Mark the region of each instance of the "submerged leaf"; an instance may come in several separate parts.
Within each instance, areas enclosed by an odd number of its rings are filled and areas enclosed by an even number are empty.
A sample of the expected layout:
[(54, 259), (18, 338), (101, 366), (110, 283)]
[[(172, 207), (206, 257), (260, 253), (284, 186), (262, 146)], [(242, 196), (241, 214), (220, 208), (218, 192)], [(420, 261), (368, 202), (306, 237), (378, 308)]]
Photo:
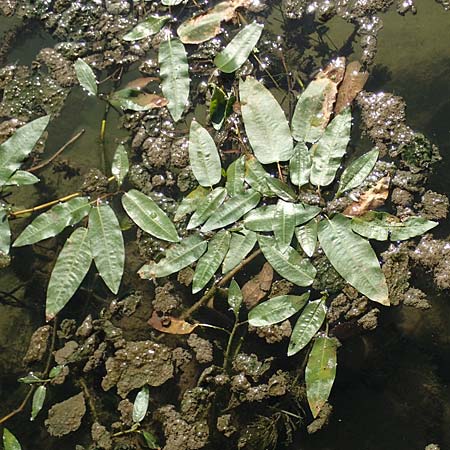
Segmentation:
[(230, 285), (228, 289), (228, 298), (227, 300), (229, 305), (231, 309), (234, 313), (236, 317), (239, 315), (239, 311), (241, 307), (243, 299), (243, 296), (240, 288), (237, 282), (233, 279), (230, 284)]
[(97, 94), (97, 80), (95, 75), (92, 69), (84, 60), (79, 58), (75, 63), (74, 66), (77, 78), (81, 86), (88, 91), (88, 93), (94, 96), (98, 95)]
[(357, 61), (353, 61), (347, 65), (344, 78), (339, 88), (335, 108), (335, 114), (339, 114), (340, 112), (351, 104), (358, 94), (364, 87), (369, 75), (369, 72), (360, 72), (361, 64)]
[(222, 187), (218, 187), (209, 193), (202, 201), (191, 218), (188, 224), (186, 229), (189, 230), (197, 227), (202, 224), (221, 206), (224, 201), (226, 197), (227, 193), (226, 189)]
[(85, 228), (77, 228), (67, 240), (59, 255), (51, 274), (47, 291), (46, 310), (46, 320), (51, 321), (67, 303), (77, 290), (82, 282), (90, 267), (92, 259), (91, 251), (88, 236), (88, 230)]
[(326, 336), (322, 336), (315, 339), (313, 347), (309, 356), (305, 372), (306, 387), (308, 403), (310, 407), (313, 417), (317, 417), (321, 409), (328, 399), (333, 385), (336, 374), (337, 360), (337, 347), (336, 340)]
[(308, 291), (300, 296), (290, 295), (283, 295), (272, 298), (254, 307), (248, 314), (249, 322), (251, 326), (259, 327), (272, 325), (283, 321), (289, 318), (300, 310), (304, 306), (310, 295)]
[(144, 419), (147, 412), (149, 403), (150, 395), (148, 386), (143, 386), (136, 396), (135, 402), (133, 404), (132, 418), (134, 423), (140, 423)]
[(253, 22), (251, 24), (247, 25), (241, 30), (237, 34), (227, 46), (214, 58), (214, 63), (222, 72), (231, 73), (239, 69), (246, 60), (257, 43), (261, 35), (264, 25)]
[(170, 18), (170, 16), (161, 16), (153, 15), (155, 16), (150, 16), (145, 20), (136, 25), (131, 31), (124, 35), (122, 39), (126, 41), (133, 41), (140, 40), (155, 34), (159, 32), (164, 25)]
[(166, 252), (164, 258), (157, 263), (152, 262), (152, 263), (143, 266), (138, 273), (141, 278), (148, 279), (164, 277), (175, 273), (188, 266), (199, 259), (205, 251), (208, 243), (197, 235), (192, 235), (182, 240), (180, 244), (176, 244), (170, 247)]
[(317, 235), (318, 223), (316, 219), (314, 219), (303, 225), (295, 229), (295, 235), (303, 250), (308, 257), (312, 257), (316, 248), (317, 242)]
[(161, 84), (162, 92), (169, 102), (168, 107), (174, 121), (176, 122), (180, 120), (188, 102), (189, 94), (189, 87), (190, 81), (188, 73), (189, 69), (186, 51), (184, 46), (179, 40), (170, 38), (160, 43), (158, 60), (160, 68)]
[(31, 419), (29, 420), (33, 421), (41, 410), (43, 406), (46, 397), (46, 393), (47, 389), (45, 385), (41, 385), (40, 387), (39, 385), (33, 395), (32, 404)]
[(38, 216), (26, 227), (12, 245), (16, 247), (33, 244), (37, 242), (57, 235), (67, 227), (75, 224), (88, 215), (91, 208), (87, 197), (78, 197), (70, 200), (64, 203), (57, 204), (48, 211), (42, 213)]
[(280, 251), (274, 238), (258, 235), (258, 241), (263, 254), (274, 269), (280, 275), (298, 286), (308, 286), (312, 284), (316, 274), (316, 270), (309, 260), (301, 257), (301, 255), (291, 247), (288, 247), (285, 252)]
[(4, 256), (9, 254), (10, 247), (11, 233), (10, 227), (8, 219), (6, 210), (4, 208), (0, 208), (0, 256)]
[(328, 259), (339, 274), (350, 284), (365, 296), (374, 301), (387, 306), (389, 305), (388, 290), (386, 280), (380, 266), (377, 256), (368, 241), (352, 231), (351, 226), (351, 220), (338, 213), (333, 219), (325, 218), (320, 221), (318, 228), (318, 236), (320, 244)]
[(212, 83), (213, 91), (211, 96), (209, 113), (210, 119), (214, 129), (219, 130), (222, 126), (226, 118), (229, 117), (233, 110), (233, 105), (235, 101), (235, 97), (233, 95), (227, 96), (223, 90), (218, 86)]
[(113, 210), (109, 205), (103, 204), (92, 208), (89, 214), (88, 235), (93, 258), (96, 266), (101, 277), (110, 290), (115, 294), (118, 292), (120, 285), (124, 269), (125, 255), (123, 237), (119, 222)]
[(118, 145), (114, 155), (111, 170), (112, 175), (116, 178), (118, 185), (120, 186), (128, 173), (129, 169), (129, 164), (128, 155), (124, 145)]
[(164, 211), (158, 206), (154, 200), (139, 191), (132, 189), (122, 196), (122, 205), (129, 216), (141, 229), (155, 237), (170, 242), (178, 242), (180, 239), (174, 225)]
[(299, 142), (294, 149), (294, 153), (292, 157), (289, 162), (289, 174), (291, 182), (295, 185), (301, 187), (309, 182), (311, 168), (312, 162), (311, 158), (311, 154), (305, 143)]
[(16, 186), (20, 186), (31, 185), (36, 183), (40, 181), (40, 179), (31, 173), (26, 171), (20, 170), (18, 170), (7, 180), (6, 185), (11, 186), (11, 185)]
[(196, 293), (203, 289), (212, 278), (220, 266), (229, 248), (230, 240), (231, 236), (229, 232), (225, 230), (222, 230), (215, 234), (209, 242), (207, 252), (201, 257), (197, 263), (193, 278), (192, 287), (192, 293)]
[(174, 217), (174, 221), (177, 222), (179, 221), (187, 215), (195, 211), (203, 202), (206, 197), (210, 191), (202, 186), (198, 186), (185, 197), (182, 200), (177, 209)]
[(311, 340), (321, 327), (326, 316), (327, 310), (325, 303), (325, 297), (314, 301), (310, 301), (299, 316), (292, 332), (288, 348), (287, 356), (293, 356), (304, 348)]
[(317, 186), (327, 186), (332, 183), (340, 166), (341, 160), (345, 153), (350, 138), (351, 126), (351, 114), (350, 109), (346, 109), (340, 114), (335, 117), (328, 126), (320, 140), (311, 148), (312, 156), (312, 163), (310, 177), (310, 182)]
[(15, 436), (6, 428), (4, 428), (3, 431), (3, 444), (4, 450), (22, 450), (22, 448), (19, 442)]
[(177, 318), (168, 316), (159, 317), (156, 311), (153, 311), (151, 318), (148, 320), (148, 324), (153, 328), (161, 332), (169, 334), (180, 334), (178, 335), (190, 334), (196, 328), (201, 325), (199, 323), (191, 324), (182, 319)]
[(218, 151), (214, 141), (206, 129), (201, 126), (197, 121), (193, 120), (191, 124), (189, 136), (189, 158), (193, 173), (200, 185), (207, 187), (217, 184), (221, 178), (221, 163)]
[(273, 270), (269, 263), (266, 262), (259, 273), (244, 284), (242, 288), (242, 293), (244, 301), (248, 309), (252, 308), (256, 305), (266, 296), (272, 285), (273, 277)]
[(248, 77), (245, 81), (241, 79), (239, 83), (239, 87), (242, 115), (247, 136), (254, 153), (259, 162), (263, 164), (268, 164), (276, 162), (289, 160), (293, 154), (293, 143), (288, 123), (281, 107), (268, 89), (253, 77)]
[(130, 88), (127, 87), (113, 93), (109, 99), (109, 102), (114, 106), (123, 110), (142, 111), (146, 111), (155, 108), (162, 108), (168, 104), (168, 100), (162, 96), (152, 93), (143, 93), (140, 89)]
[[(147, 447), (152, 450), (160, 450), (161, 447), (158, 445), (158, 441), (156, 437), (151, 433), (147, 431), (141, 430), (142, 434), (145, 440)], [(170, 5), (175, 5), (181, 2), (177, 0), (170, 0), (166, 3)], [(168, 0), (163, 0), (163, 5), (165, 1), (167, 2), (167, 1)]]
[(232, 233), (231, 236), (230, 247), (228, 252), (224, 259), (222, 267), (222, 273), (226, 273), (235, 268), (248, 254), (252, 250), (255, 245), (257, 240), (256, 235), (253, 231), (243, 229), (238, 232)]

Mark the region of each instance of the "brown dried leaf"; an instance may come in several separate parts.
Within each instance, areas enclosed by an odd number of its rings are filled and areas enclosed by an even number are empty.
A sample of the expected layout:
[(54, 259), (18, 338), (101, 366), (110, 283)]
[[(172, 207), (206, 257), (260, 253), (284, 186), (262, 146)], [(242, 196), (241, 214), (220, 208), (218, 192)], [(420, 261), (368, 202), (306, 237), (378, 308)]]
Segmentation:
[(371, 188), (360, 196), (359, 200), (350, 205), (344, 210), (343, 214), (349, 217), (353, 217), (360, 216), (368, 211), (373, 210), (383, 205), (388, 196), (389, 192), (390, 177), (387, 176), (382, 178)]
[(263, 266), (259, 274), (258, 274), (246, 283), (241, 289), (243, 297), (243, 300), (249, 310), (261, 301), (267, 294), (271, 287), (273, 278), (273, 270), (269, 263), (266, 262)]
[(154, 94), (143, 93), (134, 98), (133, 97), (133, 102), (141, 106), (147, 106), (151, 108), (160, 108), (165, 106), (168, 104), (168, 100), (164, 97)]
[(353, 61), (347, 65), (344, 78), (341, 85), (340, 85), (335, 108), (335, 114), (339, 114), (343, 109), (350, 105), (363, 88), (369, 76), (368, 72), (360, 72), (361, 64), (357, 61)]
[(191, 324), (181, 319), (169, 316), (159, 317), (156, 311), (153, 311), (151, 318), (147, 322), (151, 327), (161, 332), (171, 334), (189, 334), (196, 328), (201, 324)]
[(150, 82), (161, 80), (157, 77), (141, 77), (136, 79), (129, 82), (125, 87), (126, 88), (139, 89), (146, 87)]

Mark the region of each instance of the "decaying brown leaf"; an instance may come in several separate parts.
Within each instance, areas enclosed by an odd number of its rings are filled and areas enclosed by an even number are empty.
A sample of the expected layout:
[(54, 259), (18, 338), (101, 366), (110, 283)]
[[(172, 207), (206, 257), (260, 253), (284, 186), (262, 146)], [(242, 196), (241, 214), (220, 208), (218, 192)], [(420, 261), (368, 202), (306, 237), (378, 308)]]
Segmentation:
[(271, 287), (273, 278), (273, 270), (269, 263), (265, 263), (262, 268), (260, 272), (246, 283), (244, 285), (241, 290), (243, 296), (243, 300), (246, 305), (248, 309), (250, 309), (259, 303), (267, 294)]
[(382, 178), (371, 188), (360, 196), (359, 200), (355, 202), (350, 205), (344, 210), (343, 214), (349, 217), (353, 217), (360, 216), (368, 211), (373, 210), (383, 205), (386, 200), (388, 196), (389, 192), (390, 177), (387, 176)]
[(369, 76), (368, 72), (360, 72), (361, 64), (357, 61), (353, 61), (347, 65), (344, 78), (339, 88), (335, 109), (335, 114), (339, 114), (342, 110), (351, 104), (358, 94), (363, 88)]
[(161, 332), (171, 334), (189, 334), (196, 328), (200, 325), (199, 323), (195, 324), (191, 324), (181, 319), (176, 318), (168, 316), (159, 317), (156, 311), (153, 311), (151, 318), (147, 322), (151, 327)]
[(151, 82), (161, 80), (157, 77), (141, 77), (127, 83), (126, 88), (139, 89), (141, 89), (145, 87)]
[(143, 93), (132, 99), (133, 102), (141, 106), (152, 108), (160, 108), (165, 106), (168, 104), (168, 100), (164, 97), (160, 96), (156, 94), (148, 93)]

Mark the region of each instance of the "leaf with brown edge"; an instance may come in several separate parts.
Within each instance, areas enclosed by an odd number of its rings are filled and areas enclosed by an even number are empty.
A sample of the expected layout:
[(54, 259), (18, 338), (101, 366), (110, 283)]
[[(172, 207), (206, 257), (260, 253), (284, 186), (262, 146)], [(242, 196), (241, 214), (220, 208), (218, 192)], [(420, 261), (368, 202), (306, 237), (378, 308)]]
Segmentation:
[(334, 113), (339, 114), (344, 109), (351, 104), (356, 97), (363, 88), (369, 76), (368, 72), (360, 71), (362, 65), (357, 61), (353, 61), (347, 65), (344, 78), (339, 88)]
[(269, 263), (266, 262), (263, 266), (260, 272), (254, 277), (245, 283), (241, 290), (242, 292), (244, 302), (248, 309), (252, 308), (260, 302), (267, 294), (271, 287), (273, 278), (273, 270)]
[(189, 334), (195, 330), (200, 325), (199, 323), (191, 324), (182, 319), (177, 318), (168, 316), (159, 317), (156, 311), (153, 311), (151, 318), (147, 322), (150, 326), (158, 331), (169, 334), (179, 334), (177, 335)]
[(151, 82), (158, 81), (159, 83), (160, 79), (157, 77), (141, 77), (127, 83), (125, 87), (127, 88), (136, 89), (140, 89), (144, 88)]
[(138, 105), (150, 108), (162, 108), (168, 104), (168, 100), (164, 97), (160, 96), (156, 94), (148, 93), (142, 93), (133, 99), (134, 103), (138, 104)]
[(382, 178), (371, 188), (361, 195), (358, 201), (354, 202), (345, 209), (343, 213), (345, 216), (352, 217), (360, 216), (367, 212), (375, 209), (383, 205), (388, 197), (390, 181), (390, 177), (387, 176)]

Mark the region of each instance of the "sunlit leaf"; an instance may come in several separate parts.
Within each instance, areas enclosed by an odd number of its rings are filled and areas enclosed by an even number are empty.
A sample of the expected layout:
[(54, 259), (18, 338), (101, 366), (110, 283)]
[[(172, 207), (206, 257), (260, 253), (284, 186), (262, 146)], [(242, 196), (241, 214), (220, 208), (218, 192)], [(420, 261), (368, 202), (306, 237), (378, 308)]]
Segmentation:
[(297, 239), (306, 255), (310, 257), (313, 255), (316, 248), (317, 242), (317, 234), (318, 224), (317, 220), (314, 219), (299, 227), (295, 228), (295, 234)]
[(142, 267), (138, 273), (141, 278), (148, 279), (163, 277), (173, 274), (188, 266), (199, 259), (206, 250), (208, 243), (197, 235), (192, 235), (182, 240), (180, 244), (176, 244), (170, 247), (166, 252), (164, 258), (157, 263), (153, 262)]
[(357, 61), (352, 61), (347, 65), (344, 78), (339, 87), (335, 108), (335, 114), (339, 114), (340, 112), (351, 104), (358, 94), (363, 88), (368, 78), (369, 74), (368, 72), (360, 72), (361, 64)]
[(265, 205), (257, 208), (251, 211), (245, 216), (244, 221), (244, 225), (248, 230), (257, 231), (265, 231), (269, 232), (272, 231), (274, 220), (275, 214), (277, 209), (276, 205)]
[(289, 174), (291, 182), (295, 185), (300, 187), (308, 183), (310, 175), (312, 161), (311, 160), (311, 154), (305, 143), (299, 142), (294, 149), (294, 153), (292, 157), (289, 162)]
[(148, 409), (150, 396), (149, 390), (148, 386), (143, 386), (140, 390), (136, 396), (135, 400), (133, 404), (132, 418), (134, 423), (140, 423), (144, 419)]
[(41, 410), (43, 406), (46, 396), (47, 389), (45, 385), (40, 385), (42, 386), (38, 386), (34, 393), (33, 397), (32, 402), (31, 421), (33, 421)]
[(74, 66), (77, 78), (81, 86), (88, 91), (89, 94), (96, 96), (97, 94), (97, 80), (95, 75), (92, 69), (84, 60), (79, 58), (75, 62)]
[(439, 222), (430, 221), (424, 218), (418, 217), (409, 217), (403, 221), (394, 216), (384, 212), (378, 212), (370, 211), (361, 216), (352, 219), (352, 228), (354, 232), (369, 239), (398, 241), (408, 239), (422, 234), (437, 226)]
[(350, 138), (351, 124), (351, 114), (350, 109), (346, 109), (334, 118), (327, 127), (324, 133), (318, 142), (311, 148), (312, 162), (310, 177), (310, 182), (317, 186), (326, 186), (332, 183), (340, 166), (342, 157), (344, 156)]
[(19, 186), (31, 185), (40, 181), (40, 179), (31, 173), (26, 171), (20, 170), (18, 170), (9, 178), (5, 184), (5, 185), (12, 186), (10, 185)]
[(196, 323), (192, 324), (182, 319), (177, 318), (165, 315), (161, 318), (156, 311), (153, 311), (151, 318), (148, 320), (148, 324), (153, 328), (161, 332), (169, 334), (177, 334), (182, 335), (189, 334), (194, 331), (197, 327), (201, 325), (200, 323)]
[(256, 206), (260, 200), (260, 194), (257, 192), (249, 190), (243, 194), (237, 195), (224, 202), (220, 209), (212, 215), (201, 229), (202, 232), (206, 232), (221, 228), (222, 228), (235, 222)]
[(161, 84), (162, 92), (169, 102), (168, 107), (174, 121), (180, 120), (188, 101), (189, 95), (189, 86), (190, 82), (188, 70), (189, 70), (186, 51), (183, 44), (179, 40), (168, 38), (169, 39), (160, 43), (158, 60), (160, 68)]
[(76, 291), (82, 282), (90, 267), (92, 259), (90, 245), (88, 237), (88, 230), (85, 228), (77, 228), (67, 240), (59, 255), (50, 277), (47, 293), (46, 308), (46, 317), (47, 321), (53, 319), (58, 312), (64, 307)]
[(379, 156), (379, 150), (376, 148), (366, 153), (355, 160), (344, 170), (341, 176), (339, 184), (339, 188), (336, 195), (339, 195), (344, 192), (358, 187), (372, 171)]
[(214, 64), (223, 72), (228, 73), (232, 73), (242, 66), (257, 43), (261, 35), (264, 25), (253, 22), (250, 24), (245, 26), (219, 54), (214, 58)]
[(247, 136), (255, 156), (261, 164), (266, 164), (289, 160), (293, 154), (293, 143), (288, 124), (284, 113), (281, 107), (267, 88), (253, 77), (247, 77), (245, 81), (241, 79), (239, 85), (241, 108), (242, 115)]
[(207, 252), (201, 257), (197, 263), (192, 284), (192, 291), (194, 294), (202, 290), (211, 279), (220, 266), (229, 248), (231, 235), (227, 230), (222, 230), (215, 234), (209, 242)]
[(9, 222), (7, 217), (7, 213), (4, 208), (0, 208), (0, 256), (9, 254), (10, 246), (11, 234)]
[(168, 99), (157, 94), (143, 92), (139, 89), (131, 88), (126, 88), (113, 92), (108, 101), (115, 107), (122, 110), (141, 111), (146, 111), (155, 108), (161, 108), (168, 105)]
[(279, 200), (277, 204), (273, 220), (272, 227), (277, 243), (279, 249), (283, 252), (290, 246), (294, 233), (296, 222), (295, 218), (296, 214), (296, 206), (295, 204)]
[(240, 288), (237, 282), (233, 279), (230, 284), (229, 288), (228, 289), (228, 303), (231, 309), (234, 313), (236, 317), (239, 315), (239, 311), (241, 307), (243, 300), (243, 296)]
[(164, 25), (170, 18), (170, 16), (160, 16), (154, 15), (150, 16), (143, 21), (136, 25), (131, 31), (124, 35), (122, 39), (126, 41), (133, 41), (140, 40), (155, 34), (159, 32)]
[(202, 186), (198, 186), (186, 196), (182, 200), (177, 209), (174, 217), (174, 221), (177, 222), (184, 218), (186, 215), (191, 213), (197, 210), (197, 209), (203, 202), (210, 191)]
[(249, 324), (252, 326), (258, 327), (272, 325), (284, 321), (299, 311), (304, 306), (310, 295), (308, 291), (300, 296), (288, 295), (277, 296), (255, 306), (248, 314)]
[(255, 190), (259, 192), (263, 195), (271, 197), (275, 195), (268, 185), (267, 180), (270, 176), (265, 170), (259, 161), (252, 155), (245, 155), (245, 181)]
[(12, 176), (19, 168), (22, 162), (31, 152), (41, 137), (50, 120), (50, 116), (48, 115), (34, 120), (16, 130), (13, 135), (0, 145), (0, 186), (7, 184)]
[(103, 204), (92, 208), (89, 214), (89, 219), (88, 232), (90, 245), (93, 258), (98, 271), (108, 288), (115, 294), (118, 292), (120, 285), (124, 269), (125, 255), (123, 237), (119, 222), (113, 210), (109, 205)]
[(267, 260), (278, 274), (295, 284), (299, 286), (308, 286), (312, 284), (316, 274), (316, 270), (309, 260), (303, 257), (296, 251), (292, 247), (288, 247), (286, 251), (282, 252), (277, 246), (277, 241), (273, 238), (261, 235), (258, 235), (258, 242), (263, 253)]
[(123, 181), (128, 173), (129, 169), (129, 164), (128, 155), (124, 145), (119, 144), (115, 152), (112, 163), (111, 172), (116, 179), (119, 186), (123, 183)]
[(308, 303), (297, 320), (291, 335), (287, 355), (292, 356), (302, 350), (311, 340), (320, 329), (326, 316), (327, 309), (325, 303), (325, 297)]
[(228, 193), (231, 197), (239, 194), (243, 194), (245, 190), (244, 188), (245, 170), (245, 159), (242, 155), (228, 166), (227, 173), (226, 188)]
[(138, 190), (133, 189), (122, 195), (122, 205), (129, 216), (141, 229), (155, 237), (170, 242), (178, 242), (180, 239), (174, 225), (164, 211), (157, 205), (155, 201)]
[(217, 184), (221, 178), (221, 164), (220, 157), (213, 139), (205, 128), (202, 127), (197, 121), (193, 120), (191, 123), (189, 138), (189, 155), (191, 167), (195, 177), (200, 185), (207, 187)]
[(19, 442), (15, 436), (6, 428), (4, 428), (3, 431), (3, 444), (4, 450), (22, 450), (22, 448)]
[(218, 187), (209, 193), (201, 202), (192, 216), (187, 226), (187, 230), (189, 230), (197, 227), (204, 223), (222, 204), (226, 197), (227, 193), (226, 189), (222, 187)]
[(160, 81), (159, 77), (139, 77), (135, 79), (128, 82), (125, 86), (125, 88), (140, 89), (144, 88), (151, 82)]
[(55, 205), (49, 210), (39, 215), (26, 227), (12, 245), (16, 247), (33, 244), (37, 242), (57, 235), (67, 227), (75, 224), (88, 215), (91, 208), (89, 201), (86, 197), (77, 197), (66, 202)]
[(232, 233), (231, 237), (230, 246), (227, 254), (223, 262), (222, 271), (224, 274), (235, 268), (247, 255), (251, 251), (255, 245), (257, 240), (256, 235), (253, 231), (247, 230), (242, 230), (238, 232)]
[(320, 221), (318, 227), (318, 236), (320, 245), (333, 266), (340, 275), (350, 284), (369, 299), (387, 306), (389, 305), (388, 290), (386, 281), (378, 260), (377, 256), (368, 241), (352, 231), (351, 226), (351, 220), (338, 213), (331, 219), (325, 218)]
[(313, 416), (315, 419), (328, 399), (333, 385), (336, 374), (337, 360), (337, 347), (336, 340), (325, 336), (315, 338), (312, 350), (309, 355), (305, 373), (305, 377), (308, 402)]

